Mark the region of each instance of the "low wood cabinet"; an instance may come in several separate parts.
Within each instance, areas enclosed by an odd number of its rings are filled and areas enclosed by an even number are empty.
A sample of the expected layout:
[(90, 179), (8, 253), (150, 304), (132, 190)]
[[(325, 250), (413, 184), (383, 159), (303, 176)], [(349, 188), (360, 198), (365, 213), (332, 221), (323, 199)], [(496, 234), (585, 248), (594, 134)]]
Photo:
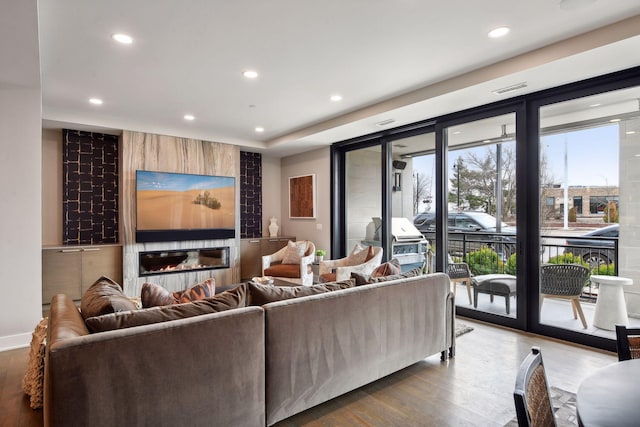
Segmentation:
[(106, 276), (121, 284), (122, 280), (122, 247), (118, 245), (98, 245), (94, 246), (54, 247), (42, 248), (42, 292), (43, 304), (49, 304), (53, 295), (60, 293), (68, 294), (73, 300), (79, 300), (84, 292), (101, 276)]
[(286, 246), (289, 240), (295, 241), (295, 236), (279, 236), (277, 237), (247, 238), (241, 240), (240, 262), (241, 266), (241, 277), (243, 280), (262, 275), (262, 256), (271, 254)]

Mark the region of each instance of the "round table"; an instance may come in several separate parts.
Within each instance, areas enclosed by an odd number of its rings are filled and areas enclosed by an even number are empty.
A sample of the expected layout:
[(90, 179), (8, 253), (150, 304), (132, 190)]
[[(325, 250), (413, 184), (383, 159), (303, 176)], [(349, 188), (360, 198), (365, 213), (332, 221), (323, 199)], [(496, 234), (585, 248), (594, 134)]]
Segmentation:
[(632, 285), (634, 280), (618, 276), (596, 275), (590, 277), (591, 282), (599, 284), (599, 291), (594, 314), (593, 325), (599, 328), (607, 330), (615, 330), (615, 324), (621, 324), (628, 325), (628, 318), (625, 300), (623, 290), (623, 285)]
[(614, 426), (618, 427), (631, 426), (638, 426), (640, 422), (640, 406), (637, 399), (640, 394), (640, 384), (637, 380), (640, 376), (640, 359), (632, 359), (607, 366), (599, 369), (582, 381), (577, 392), (577, 411), (579, 426)]

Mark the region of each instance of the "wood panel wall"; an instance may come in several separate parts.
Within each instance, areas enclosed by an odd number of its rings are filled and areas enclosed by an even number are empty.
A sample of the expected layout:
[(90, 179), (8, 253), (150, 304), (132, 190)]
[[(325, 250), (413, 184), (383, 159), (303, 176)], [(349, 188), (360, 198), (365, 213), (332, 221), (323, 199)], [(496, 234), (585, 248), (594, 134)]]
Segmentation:
[[(219, 285), (238, 283), (240, 279), (239, 256), (239, 221), (240, 209), (236, 208), (236, 239), (205, 240), (170, 242), (136, 243), (135, 238), (135, 174), (136, 170), (144, 170), (226, 176), (236, 177), (236, 207), (239, 207), (239, 178), (240, 152), (237, 146), (213, 142), (130, 131), (124, 131), (122, 136), (121, 167), (121, 213), (123, 244), (123, 284), (125, 293), (130, 296), (139, 296), (141, 287), (144, 282), (156, 283), (172, 291), (181, 290), (210, 277), (214, 277)], [(144, 251), (216, 247), (230, 246), (230, 268), (197, 272), (138, 277), (138, 264), (139, 252)]]

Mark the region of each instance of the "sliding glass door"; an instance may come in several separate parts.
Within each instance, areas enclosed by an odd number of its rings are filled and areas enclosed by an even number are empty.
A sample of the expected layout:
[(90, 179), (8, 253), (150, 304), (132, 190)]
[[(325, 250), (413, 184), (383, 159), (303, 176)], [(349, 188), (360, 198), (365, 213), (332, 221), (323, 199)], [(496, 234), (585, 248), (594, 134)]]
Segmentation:
[[(541, 269), (540, 274), (540, 324), (570, 332), (614, 339), (614, 324), (606, 319), (616, 319), (640, 328), (637, 316), (640, 312), (639, 284), (624, 286), (625, 298), (619, 308), (628, 309), (624, 313), (612, 306), (598, 305), (603, 289), (598, 276), (634, 278), (640, 259), (640, 239), (637, 217), (640, 207), (637, 201), (640, 197), (640, 121), (639, 107), (640, 88), (634, 87), (545, 105), (539, 109), (540, 118), (539, 139)], [(570, 278), (565, 270), (573, 271), (579, 278)]]

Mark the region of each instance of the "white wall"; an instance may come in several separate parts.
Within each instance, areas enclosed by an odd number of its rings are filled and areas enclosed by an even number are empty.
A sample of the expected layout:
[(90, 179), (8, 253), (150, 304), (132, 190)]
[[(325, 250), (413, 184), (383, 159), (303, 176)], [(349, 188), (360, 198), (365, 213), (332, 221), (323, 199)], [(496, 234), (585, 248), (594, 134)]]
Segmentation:
[(620, 195), (619, 199), (620, 215), (619, 222), (620, 226), (618, 272), (621, 277), (631, 278), (634, 282), (632, 286), (625, 286), (628, 313), (630, 317), (640, 318), (640, 267), (638, 263), (640, 256), (640, 196), (640, 157), (637, 157), (640, 144), (640, 119), (634, 118), (621, 122), (620, 129), (619, 169)]
[[(330, 155), (330, 148), (323, 148), (301, 154), (287, 157), (281, 159), (281, 214), (279, 218), (281, 226), (279, 234), (296, 236), (297, 240), (308, 240), (313, 241), (317, 249), (327, 249), (327, 256), (331, 258), (330, 249)], [(316, 174), (316, 207), (317, 213), (315, 219), (288, 219), (289, 205), (288, 178), (303, 175)], [(268, 212), (263, 210), (263, 219), (268, 222)], [(265, 193), (263, 180), (263, 203)]]
[(0, 18), (0, 196), (2, 202), (0, 212), (0, 293), (4, 297), (0, 313), (0, 351), (28, 345), (35, 326), (41, 318), (41, 112), (41, 98), (37, 22), (37, 1), (3, 2)]

